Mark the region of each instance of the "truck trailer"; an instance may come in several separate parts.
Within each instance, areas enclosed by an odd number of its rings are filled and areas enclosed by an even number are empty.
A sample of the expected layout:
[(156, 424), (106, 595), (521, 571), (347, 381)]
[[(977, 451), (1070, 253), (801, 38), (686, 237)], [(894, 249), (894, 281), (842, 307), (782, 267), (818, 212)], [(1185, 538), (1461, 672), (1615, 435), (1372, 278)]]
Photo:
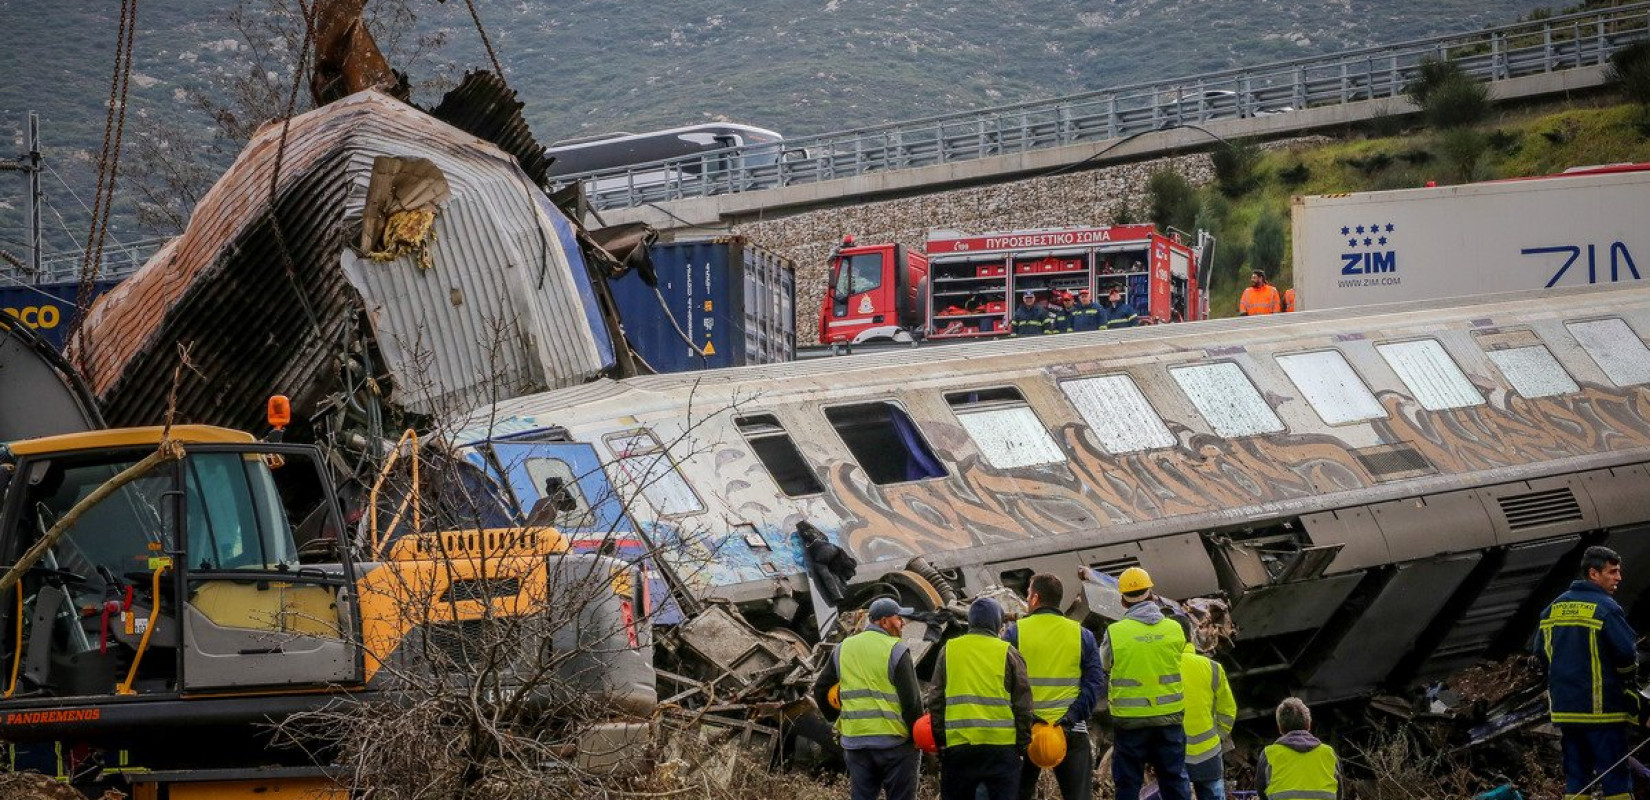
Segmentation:
[(1311, 310), (1421, 301), (1515, 291), (1543, 291), (1566, 287), (1642, 281), (1636, 260), (1650, 255), (1650, 232), (1645, 225), (1644, 209), (1650, 206), (1650, 163), (1573, 170), (1560, 175), (1450, 186), (1294, 198), (1292, 212), (1295, 284), (1299, 309)]

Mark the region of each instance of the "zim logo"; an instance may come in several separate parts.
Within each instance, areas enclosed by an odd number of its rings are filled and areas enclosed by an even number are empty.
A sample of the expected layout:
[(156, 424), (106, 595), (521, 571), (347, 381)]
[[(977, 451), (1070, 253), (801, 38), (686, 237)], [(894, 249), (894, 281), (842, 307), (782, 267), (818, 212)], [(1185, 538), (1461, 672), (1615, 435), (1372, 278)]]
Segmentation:
[(1348, 225), (1340, 227), (1339, 234), (1347, 239), (1347, 246), (1351, 251), (1340, 254), (1343, 264), (1340, 274), (1349, 276), (1397, 273), (1396, 251), (1388, 248), (1393, 242), (1396, 225), (1390, 222), (1382, 223), (1378, 222), (1370, 225)]
[(1343, 265), (1341, 275), (1355, 275), (1397, 272), (1396, 255), (1394, 251), (1381, 252), (1347, 253), (1342, 254)]

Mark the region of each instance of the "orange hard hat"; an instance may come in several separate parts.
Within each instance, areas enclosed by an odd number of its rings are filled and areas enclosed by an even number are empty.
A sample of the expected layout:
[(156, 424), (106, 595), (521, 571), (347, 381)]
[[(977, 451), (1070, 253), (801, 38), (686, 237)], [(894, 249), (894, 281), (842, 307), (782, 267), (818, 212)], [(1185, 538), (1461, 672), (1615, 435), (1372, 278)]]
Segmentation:
[(840, 689), (840, 683), (832, 685), (828, 691), (827, 699), (830, 706), (834, 709), (841, 710)]
[(1064, 730), (1059, 726), (1040, 721), (1033, 725), (1031, 739), (1026, 755), (1035, 766), (1044, 769), (1052, 768), (1061, 764), (1066, 755), (1067, 745)]
[(938, 752), (938, 747), (934, 736), (932, 718), (931, 714), (924, 713), (916, 722), (912, 732), (915, 745), (923, 752), (932, 753)]

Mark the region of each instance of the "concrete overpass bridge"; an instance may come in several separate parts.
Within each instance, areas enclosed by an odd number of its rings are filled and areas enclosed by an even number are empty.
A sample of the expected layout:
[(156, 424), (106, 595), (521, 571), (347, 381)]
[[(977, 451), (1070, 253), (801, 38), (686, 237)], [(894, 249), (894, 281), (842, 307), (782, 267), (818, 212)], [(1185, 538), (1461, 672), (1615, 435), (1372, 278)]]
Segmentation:
[(1488, 83), (1496, 100), (1534, 99), (1596, 88), (1604, 83), (1609, 56), (1628, 44), (1650, 38), (1650, 1), (1478, 31), (1005, 106), (787, 140), (784, 157), (755, 148), (736, 148), (561, 178), (564, 185), (583, 181), (590, 205), (607, 224), (645, 220), (659, 229), (718, 228), (761, 216), (863, 202), (1147, 158), (1217, 145), (1222, 138), (1291, 136), (1416, 110), (1402, 94), (1424, 59), (1453, 59), (1469, 74)]

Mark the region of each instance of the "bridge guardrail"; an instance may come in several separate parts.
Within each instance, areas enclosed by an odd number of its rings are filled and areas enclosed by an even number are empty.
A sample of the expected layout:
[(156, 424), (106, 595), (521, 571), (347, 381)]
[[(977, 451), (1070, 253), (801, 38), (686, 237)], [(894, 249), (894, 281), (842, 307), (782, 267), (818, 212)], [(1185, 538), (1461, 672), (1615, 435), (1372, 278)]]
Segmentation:
[(1258, 116), (1371, 99), (1400, 97), (1424, 58), (1455, 60), (1473, 78), (1499, 80), (1603, 64), (1619, 48), (1650, 36), (1650, 1), (1396, 44), (985, 109), (786, 140), (786, 156), (773, 164), (770, 144), (765, 158), (747, 160), (744, 154), (757, 148), (732, 148), (626, 167), (556, 177), (559, 186), (584, 181), (591, 206), (602, 210), (682, 199), (806, 184), (887, 170), (929, 166), (1116, 138), (1224, 117)]

